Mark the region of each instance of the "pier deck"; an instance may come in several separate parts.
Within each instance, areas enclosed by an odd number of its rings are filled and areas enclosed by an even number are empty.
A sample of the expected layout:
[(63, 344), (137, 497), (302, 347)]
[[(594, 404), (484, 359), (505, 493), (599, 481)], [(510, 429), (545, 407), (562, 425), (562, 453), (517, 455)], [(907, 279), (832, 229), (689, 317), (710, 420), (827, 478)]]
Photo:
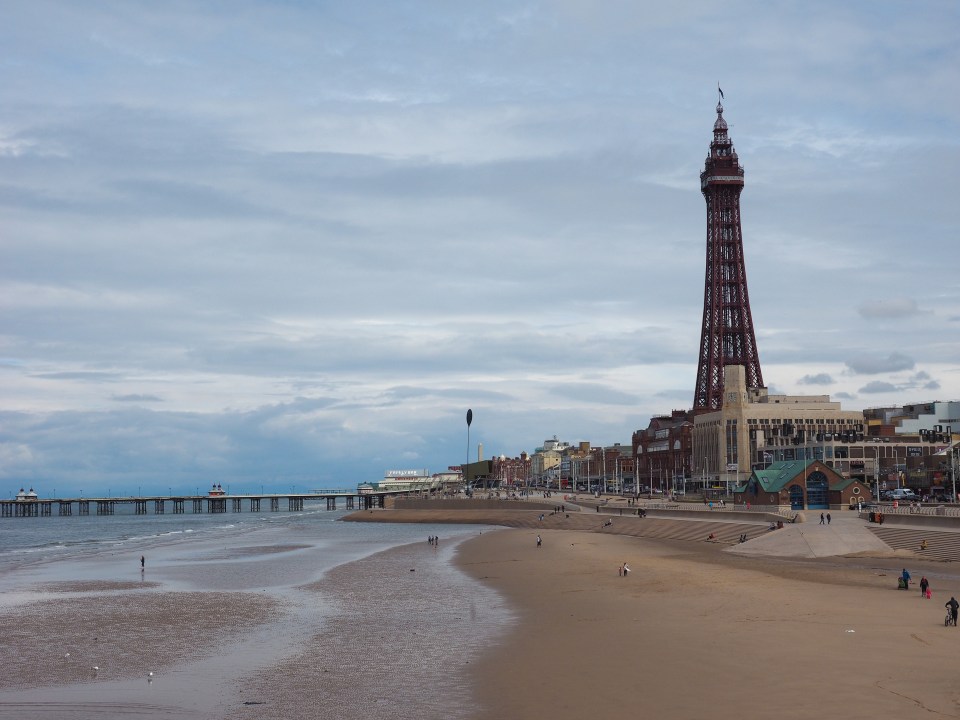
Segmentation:
[(13, 517), (33, 517), (70, 516), (74, 515), (89, 516), (93, 507), (95, 516), (114, 515), (118, 505), (133, 505), (135, 515), (162, 515), (167, 513), (168, 507), (172, 514), (185, 514), (190, 507), (192, 514), (215, 514), (231, 512), (279, 512), (284, 505), (287, 512), (302, 512), (307, 501), (320, 500), (325, 501), (327, 511), (337, 510), (338, 500), (343, 499), (343, 507), (347, 510), (361, 510), (384, 506), (385, 493), (360, 493), (347, 491), (339, 491), (330, 493), (272, 494), (175, 495), (159, 496), (51, 498), (40, 498), (0, 500), (0, 518)]

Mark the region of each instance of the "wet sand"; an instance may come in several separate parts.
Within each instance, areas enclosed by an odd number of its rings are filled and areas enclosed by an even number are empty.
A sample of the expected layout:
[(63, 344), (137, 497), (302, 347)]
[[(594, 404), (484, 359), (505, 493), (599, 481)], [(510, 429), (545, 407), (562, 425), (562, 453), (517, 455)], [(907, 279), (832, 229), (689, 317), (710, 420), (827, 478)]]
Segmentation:
[[(471, 663), (506, 629), (510, 616), (497, 595), (453, 567), (454, 535), (465, 530), (452, 527), (438, 548), (421, 541), (374, 553), (319, 573), (310, 567), (322, 564), (330, 549), (288, 543), (280, 533), (278, 545), (245, 545), (237, 548), (179, 547), (150, 555), (158, 581), (135, 581), (109, 575), (134, 573), (111, 557), (89, 562), (76, 576), (59, 579), (53, 567), (1, 595), (0, 617), (6, 632), (0, 651), (0, 718), (48, 720), (124, 717), (218, 719), (256, 714), (261, 720), (333, 717), (349, 720), (394, 720), (397, 716), (431, 720), (467, 719), (477, 704), (470, 680)], [(254, 590), (170, 590), (184, 574), (209, 576), (208, 585), (224, 588), (244, 582)], [(302, 584), (288, 585), (289, 572), (275, 578), (278, 561), (303, 578)], [(279, 584), (260, 588), (266, 577)]]
[[(790, 562), (732, 555), (709, 543), (662, 541), (570, 531), (540, 531), (544, 546), (536, 548), (536, 530), (518, 529), (485, 533), (459, 547), (458, 564), (466, 572), (504, 595), (520, 615), (505, 641), (485, 655), (474, 677), (481, 701), (475, 719), (550, 717), (559, 720), (589, 717), (620, 718), (806, 718), (959, 717), (955, 662), (960, 644), (960, 629), (943, 627), (944, 602), (960, 589), (960, 580), (949, 571), (934, 581), (934, 600), (921, 599), (919, 591), (896, 591), (897, 559), (856, 558)], [(617, 571), (624, 561), (633, 570), (624, 578)]]
[[(102, 682), (127, 678), (148, 678), (150, 672), (160, 676), (174, 667), (215, 653), (220, 645), (227, 645), (245, 632), (245, 628), (266, 622), (271, 613), (278, 612), (276, 599), (251, 593), (199, 592), (160, 592), (131, 590), (132, 583), (85, 583), (52, 584), (56, 591), (70, 596), (29, 602), (0, 614), (0, 622), (4, 629), (4, 641), (0, 646), (0, 689), (17, 689), (90, 682)], [(33, 589), (45, 594), (51, 591), (50, 585), (38, 585)]]

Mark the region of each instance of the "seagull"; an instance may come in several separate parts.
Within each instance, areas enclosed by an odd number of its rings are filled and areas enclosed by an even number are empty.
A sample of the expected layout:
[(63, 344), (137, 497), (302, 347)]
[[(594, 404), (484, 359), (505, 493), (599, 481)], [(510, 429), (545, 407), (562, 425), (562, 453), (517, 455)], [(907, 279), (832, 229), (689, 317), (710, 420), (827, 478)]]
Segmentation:
[(95, 672), (99, 671), (99, 666), (93, 666), (92, 669)]
[(152, 671), (148, 673), (148, 677), (153, 677), (154, 673)]
[(70, 657), (70, 653), (68, 652), (64, 654), (64, 658), (68, 658)]

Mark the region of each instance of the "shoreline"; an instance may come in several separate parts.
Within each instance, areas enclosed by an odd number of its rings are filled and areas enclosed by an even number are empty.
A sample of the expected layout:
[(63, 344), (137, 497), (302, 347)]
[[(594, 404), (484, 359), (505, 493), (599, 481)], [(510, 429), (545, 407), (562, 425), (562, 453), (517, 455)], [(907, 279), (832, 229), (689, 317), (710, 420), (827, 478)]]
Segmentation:
[[(356, 525), (340, 538), (403, 538), (397, 545), (319, 570), (326, 552), (302, 526), (260, 536), (265, 542), (207, 542), (168, 549), (166, 559), (151, 553), (144, 585), (130, 580), (140, 567), (117, 570), (116, 558), (94, 558), (96, 573), (88, 567), (53, 583), (48, 572), (23, 588), (36, 596), (0, 613), (8, 626), (38, 608), (0, 652), (7, 671), (0, 689), (0, 716), (82, 720), (110, 712), (215, 719), (234, 716), (248, 703), (262, 720), (331, 716), (393, 719), (399, 717), (486, 719), (548, 717), (569, 720), (591, 714), (617, 719), (645, 714), (667, 718), (815, 717), (828, 712), (853, 718), (959, 716), (960, 700), (951, 673), (960, 631), (942, 626), (943, 601), (960, 591), (960, 568), (893, 555), (816, 558), (784, 558), (730, 553), (731, 543), (706, 540), (708, 521), (678, 520), (673, 527), (695, 529), (688, 539), (643, 536), (656, 522), (591, 513), (550, 514), (522, 509), (505, 511), (381, 511), (354, 514), (369, 522), (413, 522), (419, 526), (373, 534)], [(894, 589), (902, 561), (932, 581), (933, 602)], [(147, 629), (182, 624), (186, 637), (126, 631), (109, 638), (110, 626), (130, 618), (132, 612)], [(104, 671), (91, 677), (85, 641), (106, 637)], [(228, 632), (218, 641), (202, 629), (217, 611)], [(425, 539), (453, 522), (462, 528), (441, 534), (439, 549)], [(191, 578), (208, 578), (205, 590), (184, 590)], [(256, 585), (283, 568), (282, 585)], [(11, 687), (15, 674), (40, 680)], [(617, 570), (626, 561), (633, 572), (624, 578)], [(80, 675), (62, 670), (77, 662)], [(725, 523), (734, 535), (740, 524)]]
[[(475, 704), (465, 666), (458, 667), (458, 658), (477, 657), (510, 616), (498, 597), (452, 566), (454, 548), (473, 528), (449, 528), (438, 548), (427, 543), (427, 527), (384, 531), (356, 526), (314, 536), (298, 528), (242, 541), (187, 544), (148, 554), (146, 577), (138, 584), (140, 550), (124, 564), (116, 556), (87, 558), (82, 568), (49, 565), (14, 579), (0, 616), (10, 629), (0, 654), (5, 671), (0, 679), (0, 718), (77, 719), (134, 714), (144, 717), (234, 718), (249, 705), (259, 718), (314, 718), (319, 708), (340, 718), (395, 718), (395, 702), (426, 719), (468, 718)], [(330, 546), (322, 539), (335, 537), (346, 543), (348, 559), (329, 566)], [(384, 547), (357, 555), (358, 543)], [(358, 702), (358, 692), (370, 696), (373, 707)]]

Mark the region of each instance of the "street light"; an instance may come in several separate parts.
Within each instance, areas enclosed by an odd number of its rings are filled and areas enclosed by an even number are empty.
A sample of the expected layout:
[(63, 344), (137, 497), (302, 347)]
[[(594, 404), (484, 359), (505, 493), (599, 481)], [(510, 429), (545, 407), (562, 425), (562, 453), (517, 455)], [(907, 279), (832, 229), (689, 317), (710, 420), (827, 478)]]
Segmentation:
[(952, 426), (947, 426), (948, 439), (949, 445), (948, 443), (949, 458), (952, 482), (952, 492), (951, 503), (957, 500), (956, 490), (956, 447), (954, 446), (952, 434)]
[(879, 446), (875, 446), (875, 482), (876, 502), (880, 502), (879, 470)]

